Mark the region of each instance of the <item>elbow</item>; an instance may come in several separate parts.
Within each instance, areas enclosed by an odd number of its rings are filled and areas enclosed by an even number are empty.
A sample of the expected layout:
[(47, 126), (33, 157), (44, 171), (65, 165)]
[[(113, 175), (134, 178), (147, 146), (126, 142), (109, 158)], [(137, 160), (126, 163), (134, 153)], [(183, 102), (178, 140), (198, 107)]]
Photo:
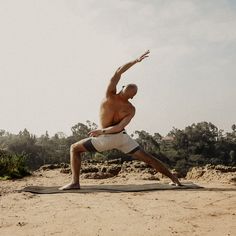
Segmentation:
[(111, 82), (114, 83), (118, 83), (119, 80), (121, 76), (121, 74), (116, 72), (111, 79)]
[(125, 126), (121, 125), (118, 125), (117, 127), (117, 131), (115, 132), (122, 132), (120, 131), (124, 130)]

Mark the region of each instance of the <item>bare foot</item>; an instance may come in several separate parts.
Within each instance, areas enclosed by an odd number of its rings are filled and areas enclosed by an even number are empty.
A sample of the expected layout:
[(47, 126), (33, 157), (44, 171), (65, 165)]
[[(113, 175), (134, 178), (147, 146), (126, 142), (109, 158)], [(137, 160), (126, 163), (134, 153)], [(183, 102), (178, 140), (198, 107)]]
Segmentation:
[(80, 184), (78, 183), (70, 183), (64, 186), (59, 188), (59, 190), (65, 190), (76, 189), (80, 189)]
[(180, 183), (171, 182), (170, 181), (169, 185), (176, 186), (184, 186), (179, 182)]
[(173, 178), (171, 183), (169, 183), (170, 185), (179, 186), (183, 186), (179, 181), (176, 175), (174, 174), (173, 173)]

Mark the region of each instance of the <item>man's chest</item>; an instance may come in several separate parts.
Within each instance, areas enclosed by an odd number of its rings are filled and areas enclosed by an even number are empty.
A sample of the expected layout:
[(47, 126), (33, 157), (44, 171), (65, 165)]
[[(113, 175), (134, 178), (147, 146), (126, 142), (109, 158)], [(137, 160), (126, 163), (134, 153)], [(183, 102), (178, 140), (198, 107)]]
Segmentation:
[(132, 108), (131, 106), (132, 105), (119, 103), (114, 105), (113, 104), (112, 108), (111, 108), (114, 115), (115, 120), (120, 120), (122, 119), (129, 114)]
[(108, 100), (104, 103), (103, 104), (103, 109), (102, 109), (104, 114), (109, 115), (109, 117), (113, 117), (113, 119), (117, 121), (122, 119), (130, 113), (130, 112), (133, 108), (132, 104), (130, 103), (125, 102), (117, 100), (113, 99), (115, 100)]

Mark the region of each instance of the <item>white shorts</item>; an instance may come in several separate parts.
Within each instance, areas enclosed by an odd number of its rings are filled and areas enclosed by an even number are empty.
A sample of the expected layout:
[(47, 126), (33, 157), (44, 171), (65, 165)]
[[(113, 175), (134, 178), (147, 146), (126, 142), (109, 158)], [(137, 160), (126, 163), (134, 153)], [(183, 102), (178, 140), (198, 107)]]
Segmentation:
[(113, 149), (117, 149), (127, 154), (131, 154), (135, 152), (140, 149), (140, 147), (138, 143), (134, 140), (123, 130), (121, 132), (113, 134), (106, 134), (100, 135), (97, 137), (92, 137), (87, 139), (83, 144), (87, 151), (94, 152), (100, 152), (109, 150)]

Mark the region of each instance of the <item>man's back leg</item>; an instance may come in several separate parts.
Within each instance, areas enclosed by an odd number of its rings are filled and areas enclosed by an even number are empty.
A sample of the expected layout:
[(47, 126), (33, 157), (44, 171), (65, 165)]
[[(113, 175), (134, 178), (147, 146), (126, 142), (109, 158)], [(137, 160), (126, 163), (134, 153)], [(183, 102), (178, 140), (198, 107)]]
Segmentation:
[(145, 151), (141, 149), (132, 154), (132, 157), (135, 159), (137, 159), (144, 162), (148, 164), (158, 171), (159, 172), (170, 178), (175, 184), (180, 185), (182, 185), (181, 184), (176, 176), (173, 175), (165, 166), (162, 162), (150, 154)]

